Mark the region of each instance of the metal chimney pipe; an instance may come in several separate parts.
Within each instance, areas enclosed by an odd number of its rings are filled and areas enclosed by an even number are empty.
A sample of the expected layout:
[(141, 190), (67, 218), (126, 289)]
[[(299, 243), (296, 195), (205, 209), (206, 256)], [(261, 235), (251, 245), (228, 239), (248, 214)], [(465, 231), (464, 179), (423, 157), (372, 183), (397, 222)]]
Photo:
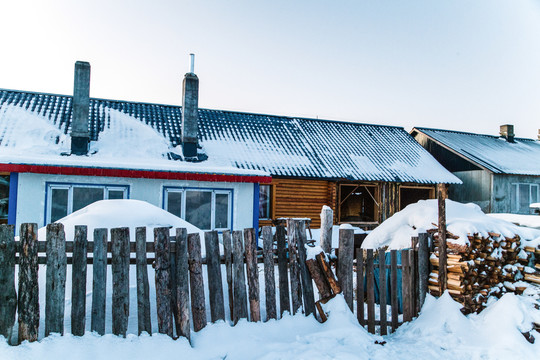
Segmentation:
[(89, 102), (90, 80), (90, 65), (88, 62), (78, 61), (75, 64), (74, 85), (72, 111), (71, 136), (71, 153), (75, 155), (84, 155), (88, 154), (90, 137), (89, 126)]
[(190, 73), (193, 74), (194, 74), (194, 62), (195, 54), (191, 53), (190, 56)]
[(190, 54), (191, 60), (191, 72), (186, 73), (183, 81), (182, 104), (182, 125), (181, 129), (182, 133), (182, 145), (184, 158), (189, 159), (193, 159), (197, 157), (198, 136), (198, 100), (199, 80), (197, 76), (194, 72), (194, 54)]

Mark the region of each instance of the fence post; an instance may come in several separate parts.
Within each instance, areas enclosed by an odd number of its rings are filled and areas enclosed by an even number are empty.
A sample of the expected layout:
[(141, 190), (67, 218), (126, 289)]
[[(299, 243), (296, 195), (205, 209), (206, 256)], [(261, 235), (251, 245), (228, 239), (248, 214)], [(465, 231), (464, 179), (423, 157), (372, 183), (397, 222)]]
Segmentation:
[(75, 228), (75, 234), (73, 246), (73, 260), (72, 271), (74, 276), (72, 276), (72, 296), (71, 319), (71, 333), (76, 336), (83, 336), (85, 331), (86, 309), (86, 290), (87, 268), (87, 226), (81, 226), (77, 225)]
[(211, 316), (211, 321), (214, 322), (220, 320), (225, 320), (224, 300), (221, 270), (218, 236), (217, 231), (209, 231), (205, 233), (206, 256), (210, 306)]
[(412, 311), (411, 306), (411, 280), (410, 255), (409, 256), (410, 250), (406, 249), (401, 251), (402, 275), (402, 292), (403, 314), (403, 321), (406, 322), (410, 321), (412, 319), (411, 312)]
[(231, 231), (226, 229), (223, 233), (223, 242), (225, 262), (226, 275), (227, 285), (230, 317), (232, 321), (233, 319), (234, 298), (233, 295), (233, 286), (232, 263), (232, 250)]
[(34, 223), (25, 223), (21, 224), (20, 235), (19, 268), (18, 307), (18, 321), (19, 325), (18, 338), (19, 343), (25, 340), (31, 341), (36, 341), (38, 337), (39, 319), (39, 300), (38, 277), (38, 245), (37, 232), (38, 226)]
[(102, 336), (105, 332), (105, 320), (106, 302), (107, 258), (107, 229), (103, 228), (94, 229), (93, 240), (93, 283), (91, 325), (91, 331), (95, 331)]
[(11, 335), (13, 326), (15, 322), (16, 309), (17, 305), (17, 296), (15, 286), (15, 261), (16, 255), (15, 251), (14, 230), (14, 225), (0, 225), (0, 335), (4, 336), (9, 342)]
[(279, 224), (276, 228), (277, 248), (278, 262), (279, 284), (280, 310), (280, 315), (283, 315), (284, 311), (288, 311), (290, 313), (289, 279), (288, 277), (287, 262), (287, 253), (286, 240), (285, 227)]
[(320, 216), (321, 218), (321, 224), (320, 245), (325, 253), (330, 253), (332, 248), (332, 241), (333, 219), (333, 210), (327, 206), (323, 206)]
[(67, 262), (64, 226), (60, 223), (48, 224), (46, 228), (46, 254), (47, 258), (46, 271), (46, 289), (45, 320), (45, 337), (52, 333), (64, 334), (65, 286), (66, 288), (66, 274)]
[(199, 233), (188, 234), (188, 260), (190, 275), (190, 283), (191, 305), (193, 320), (193, 326), (195, 332), (199, 331), (205, 327), (207, 323), (205, 301), (204, 286), (202, 270), (201, 246)]
[(292, 219), (287, 219), (287, 231), (289, 246), (289, 261), (290, 281), (291, 287), (292, 309), (292, 314), (294, 315), (301, 308), (302, 304), (302, 292), (300, 283), (300, 279), (298, 259), (298, 253), (296, 240), (297, 238), (294, 234), (296, 230), (295, 226), (295, 221)]
[(425, 301), (426, 295), (428, 290), (429, 270), (429, 260), (428, 237), (427, 233), (420, 233), (419, 236), (418, 259), (418, 277), (419, 308), (420, 311)]
[(129, 243), (130, 239), (129, 234), (129, 228), (124, 227), (122, 228), (114, 228), (109, 231), (111, 231), (112, 275), (112, 331), (114, 335), (126, 336), (129, 314), (129, 260), (130, 256)]
[(364, 286), (364, 263), (363, 248), (356, 248), (357, 272), (357, 318), (361, 326), (365, 326), (364, 302), (365, 295)]
[(234, 285), (233, 294), (234, 301), (233, 316), (233, 323), (236, 324), (240, 318), (247, 318), (248, 314), (247, 307), (247, 299), (245, 279), (244, 260), (244, 250), (242, 238), (243, 234), (242, 231), (233, 231), (232, 237), (233, 239), (233, 287)]
[(277, 319), (275, 286), (274, 263), (273, 241), (272, 228), (269, 226), (265, 226), (262, 231), (263, 241), (263, 254), (264, 262), (265, 284), (266, 315), (267, 314), (266, 319)]
[(375, 332), (375, 314), (374, 281), (374, 254), (373, 249), (367, 249), (366, 270), (366, 285), (368, 309), (368, 317), (367, 321), (368, 325), (368, 332), (373, 333)]
[(158, 328), (158, 332), (173, 337), (173, 324), (171, 304), (170, 265), (170, 249), (169, 228), (167, 227), (154, 228), (155, 265), (155, 275), (156, 301)]
[(189, 302), (189, 287), (188, 270), (189, 272), (188, 257), (187, 229), (183, 228), (176, 228), (176, 278), (176, 284), (173, 291), (177, 292), (176, 300), (177, 322), (177, 335), (186, 337), (190, 341), (190, 325)]
[(380, 320), (380, 335), (387, 335), (387, 315), (386, 309), (387, 302), (386, 293), (386, 275), (385, 252), (381, 247), (378, 251), (379, 255), (379, 286)]
[(353, 310), (353, 279), (352, 272), (353, 274), (354, 229), (339, 229), (339, 243), (338, 264), (337, 275), (346, 301), (352, 312)]
[(439, 261), (439, 273), (438, 277), (439, 283), (439, 292), (441, 296), (446, 289), (447, 285), (447, 255), (446, 232), (446, 205), (445, 201), (446, 197), (446, 184), (438, 184), (438, 239)]
[(244, 229), (245, 253), (248, 284), (248, 294), (250, 309), (250, 321), (255, 322), (260, 321), (260, 311), (259, 288), (258, 274), (257, 253), (257, 240), (255, 235), (255, 231), (253, 228)]
[(150, 300), (147, 257), (146, 250), (146, 227), (136, 227), (136, 267), (137, 289), (137, 309), (138, 331), (139, 336), (143, 332), (147, 332), (148, 334), (152, 334), (150, 307)]
[[(307, 316), (315, 312), (314, 292), (312, 279), (307, 267), (306, 262), (307, 258), (305, 245), (307, 240), (306, 235), (305, 221), (301, 220), (297, 220), (297, 231), (294, 233), (297, 237), (297, 246), (301, 279), (305, 314)], [(351, 280), (352, 278), (352, 257), (351, 259)]]

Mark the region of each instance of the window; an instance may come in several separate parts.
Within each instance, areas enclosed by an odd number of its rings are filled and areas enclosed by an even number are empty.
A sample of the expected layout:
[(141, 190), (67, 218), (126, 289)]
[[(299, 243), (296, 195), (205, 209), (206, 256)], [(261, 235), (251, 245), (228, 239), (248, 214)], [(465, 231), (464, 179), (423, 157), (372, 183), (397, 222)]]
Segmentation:
[(539, 184), (533, 184), (515, 183), (511, 185), (510, 200), (511, 212), (514, 213), (529, 214), (530, 210), (529, 206), (531, 203), (540, 202), (539, 191)]
[(272, 189), (271, 185), (260, 185), (259, 192), (259, 219), (272, 219), (272, 209), (271, 205), (272, 193)]
[(421, 200), (431, 199), (435, 198), (435, 192), (434, 188), (430, 187), (422, 187), (404, 186), (400, 186), (399, 191), (400, 189), (400, 196), (399, 200), (400, 206), (400, 210), (403, 210), (407, 205), (415, 203)]
[(6, 224), (8, 218), (9, 184), (9, 175), (0, 175), (0, 224)]
[(339, 200), (339, 221), (342, 222), (352, 223), (367, 222), (376, 222), (378, 215), (377, 211), (378, 203), (376, 200), (376, 186), (371, 186), (355, 184), (351, 185), (340, 185)]
[(231, 228), (231, 215), (232, 211), (231, 200), (232, 190), (195, 189), (173, 188), (164, 188), (164, 206), (167, 211), (183, 219), (197, 227), (203, 230), (222, 230)]
[(47, 184), (48, 193), (47, 204), (47, 212), (46, 223), (51, 223), (56, 221), (99, 200), (108, 199), (123, 199), (127, 198), (127, 186), (121, 186), (95, 185), (69, 184)]

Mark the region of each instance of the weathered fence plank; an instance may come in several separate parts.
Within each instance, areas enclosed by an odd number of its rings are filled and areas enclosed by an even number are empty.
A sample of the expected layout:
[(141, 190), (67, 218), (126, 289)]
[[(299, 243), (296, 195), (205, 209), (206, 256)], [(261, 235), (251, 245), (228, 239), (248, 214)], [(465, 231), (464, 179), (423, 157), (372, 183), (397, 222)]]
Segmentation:
[(295, 315), (302, 306), (302, 294), (300, 276), (300, 271), (298, 261), (298, 245), (296, 242), (297, 238), (294, 234), (296, 230), (295, 227), (295, 221), (292, 219), (287, 219), (287, 231), (289, 246), (289, 263), (290, 281), (292, 304), (292, 314)]
[(316, 257), (317, 260), (321, 269), (325, 275), (326, 279), (328, 282), (331, 289), (334, 294), (338, 294), (341, 293), (341, 288), (332, 271), (330, 265), (326, 260), (326, 256), (323, 254), (318, 254)]
[[(296, 220), (296, 227), (297, 231), (294, 233), (298, 236), (296, 241), (298, 248), (297, 246), (299, 260), (299, 264), (302, 286), (302, 291), (304, 303), (304, 307), (305, 315), (307, 316), (315, 312), (313, 282), (310, 274), (307, 268), (306, 262), (307, 258), (305, 245), (307, 240), (306, 235), (305, 221), (301, 220)], [(352, 259), (351, 261), (351, 279), (352, 277)]]
[(390, 254), (391, 256), (390, 284), (391, 290), (391, 319), (392, 333), (396, 330), (398, 326), (398, 315), (399, 311), (398, 306), (398, 291), (399, 291), (397, 283), (397, 270), (398, 272), (397, 263), (397, 250), (391, 250)]
[(223, 239), (224, 255), (226, 274), (227, 287), (228, 291), (229, 308), (230, 316), (231, 320), (233, 320), (233, 309), (234, 305), (233, 288), (233, 282), (232, 265), (233, 261), (232, 256), (232, 246), (231, 231), (226, 229), (223, 233)]
[(244, 230), (245, 251), (248, 287), (248, 295), (250, 310), (250, 321), (257, 322), (261, 320), (260, 315), (259, 283), (258, 278), (257, 248), (257, 240), (255, 235), (255, 231), (252, 227)]
[(354, 229), (343, 229), (339, 228), (339, 258), (337, 271), (337, 275), (345, 300), (352, 312), (353, 310), (353, 275)]
[(385, 253), (384, 249), (380, 248), (378, 252), (379, 254), (379, 289), (380, 311), (380, 335), (387, 335), (387, 311), (386, 307), (387, 303), (386, 294), (386, 274)]
[(410, 321), (412, 319), (411, 312), (412, 310), (411, 305), (411, 275), (409, 249), (401, 250), (402, 272), (402, 292), (403, 314), (403, 321), (406, 322)]
[(330, 253), (332, 248), (332, 241), (333, 219), (333, 211), (329, 206), (324, 206), (322, 210), (320, 215), (321, 219), (321, 228), (320, 241), (320, 245), (325, 253)]
[(190, 337), (190, 325), (189, 302), (189, 284), (188, 273), (189, 269), (188, 260), (188, 249), (187, 230), (184, 228), (176, 228), (176, 250), (175, 254), (176, 264), (176, 277), (175, 275), (176, 285), (173, 291), (176, 291), (176, 302), (175, 306), (177, 314), (177, 335), (186, 337), (189, 341)]
[(262, 228), (263, 246), (264, 269), (265, 277), (265, 290), (266, 312), (266, 319), (277, 319), (275, 283), (274, 266), (273, 240), (272, 227), (266, 226)]
[(19, 326), (18, 333), (18, 341), (19, 343), (25, 340), (31, 341), (36, 341), (38, 337), (39, 319), (39, 304), (38, 271), (37, 232), (38, 226), (34, 223), (22, 223), (20, 231), (20, 243), (21, 247), (20, 252), (19, 275), (18, 298), (18, 322)]
[(45, 336), (54, 333), (64, 334), (65, 291), (66, 283), (67, 256), (65, 249), (65, 234), (63, 224), (58, 223), (48, 224), (46, 228), (47, 250), (46, 285), (45, 322)]
[(366, 272), (366, 284), (368, 311), (368, 317), (367, 321), (368, 327), (368, 332), (374, 333), (375, 329), (375, 309), (374, 286), (374, 258), (373, 249), (367, 249)]
[(155, 276), (156, 298), (156, 304), (158, 327), (158, 332), (173, 337), (173, 324), (171, 304), (170, 265), (170, 252), (169, 227), (160, 227), (158, 228), (154, 228), (154, 240), (156, 260), (155, 263)]
[(278, 261), (279, 287), (280, 309), (280, 315), (282, 316), (285, 311), (290, 312), (289, 280), (287, 266), (288, 261), (287, 257), (286, 236), (285, 227), (279, 224), (276, 228), (277, 251)]
[(359, 248), (356, 250), (357, 268), (357, 318), (360, 324), (363, 326), (365, 325), (364, 302), (365, 297), (364, 282), (364, 262), (363, 249)]
[(427, 233), (420, 233), (419, 236), (418, 259), (418, 290), (419, 294), (418, 305), (418, 310), (421, 309), (425, 301), (426, 295), (428, 290), (429, 268), (429, 258), (428, 237)]
[(136, 267), (137, 289), (137, 309), (138, 331), (139, 336), (143, 332), (150, 334), (152, 334), (151, 318), (150, 311), (150, 295), (149, 288), (148, 269), (146, 253), (146, 227), (136, 227)]
[(93, 282), (91, 325), (91, 331), (94, 331), (101, 335), (105, 334), (106, 291), (107, 273), (107, 228), (98, 228), (94, 229), (93, 240)]
[(232, 237), (233, 243), (233, 284), (234, 288), (233, 295), (234, 299), (233, 318), (233, 323), (236, 324), (240, 318), (248, 318), (246, 285), (245, 281), (244, 258), (244, 248), (242, 239), (243, 235), (242, 231), (233, 231)]
[(199, 331), (205, 327), (207, 322), (206, 313), (205, 301), (204, 286), (202, 270), (201, 249), (200, 237), (199, 233), (194, 233), (192, 234), (188, 234), (188, 246), (189, 260), (188, 260), (190, 275), (190, 283), (191, 305), (193, 320), (193, 326), (195, 332)]
[(76, 336), (83, 336), (85, 331), (86, 317), (86, 291), (87, 269), (87, 226), (76, 225), (75, 228), (72, 271), (74, 276), (72, 276), (72, 293), (71, 316), (71, 333)]
[(205, 233), (206, 256), (207, 262), (207, 268), (209, 292), (209, 297), (211, 316), (211, 321), (214, 322), (220, 320), (225, 320), (224, 300), (221, 269), (219, 247), (218, 235), (217, 231), (209, 231)]
[(129, 259), (130, 255), (129, 248), (129, 228), (125, 227), (121, 228), (115, 228), (111, 229), (112, 276), (113, 287), (112, 292), (112, 334), (117, 335), (126, 336), (129, 314)]
[(15, 322), (16, 309), (17, 305), (17, 296), (15, 286), (15, 252), (14, 229), (14, 225), (0, 225), (0, 334), (9, 340), (11, 337), (12, 329)]

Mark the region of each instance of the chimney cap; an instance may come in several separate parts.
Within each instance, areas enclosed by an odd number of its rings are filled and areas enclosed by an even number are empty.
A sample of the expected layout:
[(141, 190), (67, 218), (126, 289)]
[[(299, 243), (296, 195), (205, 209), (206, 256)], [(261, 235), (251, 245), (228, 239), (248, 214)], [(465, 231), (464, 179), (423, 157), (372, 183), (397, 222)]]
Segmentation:
[(510, 124), (505, 124), (500, 126), (500, 136), (504, 138), (509, 142), (514, 142), (514, 136), (515, 138), (514, 129), (514, 125)]
[(195, 73), (194, 70), (195, 54), (194, 53), (190, 53), (190, 71), (189, 73), (193, 74)]

